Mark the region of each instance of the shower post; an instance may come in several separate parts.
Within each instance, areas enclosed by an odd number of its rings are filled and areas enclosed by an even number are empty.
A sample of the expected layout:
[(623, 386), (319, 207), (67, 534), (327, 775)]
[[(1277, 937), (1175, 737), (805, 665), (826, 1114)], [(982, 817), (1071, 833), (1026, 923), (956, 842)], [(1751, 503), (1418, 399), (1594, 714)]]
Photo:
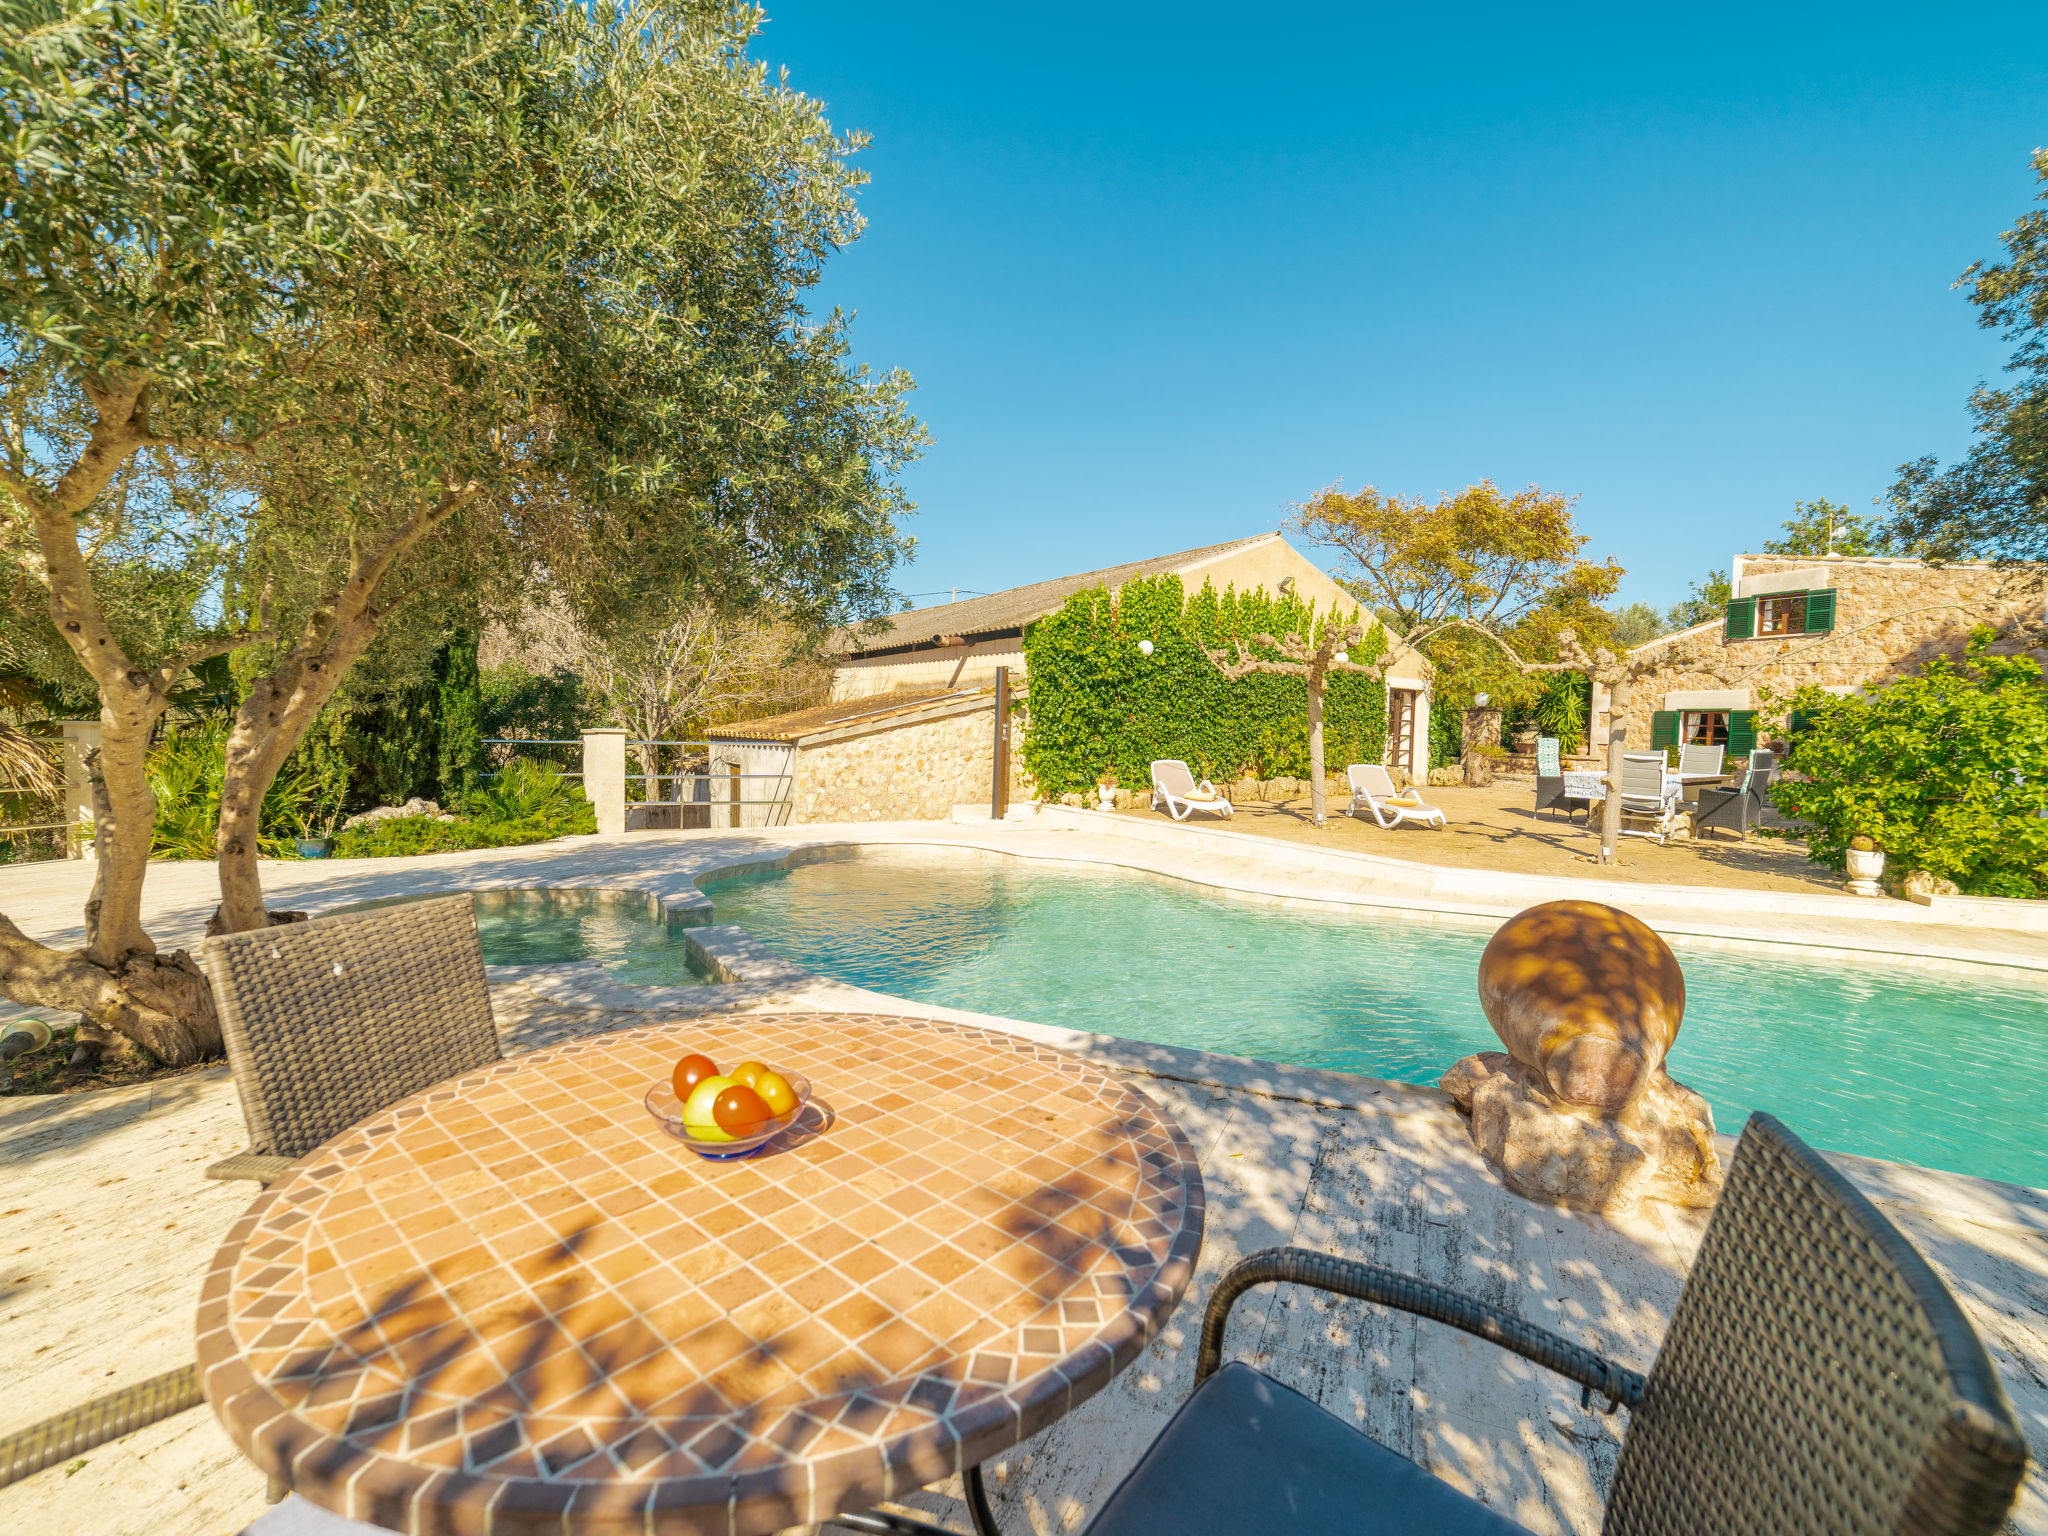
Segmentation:
[(1008, 731), (1009, 705), (1009, 667), (999, 665), (996, 669), (994, 714), (993, 775), (991, 801), (991, 821), (1002, 821), (1007, 812), (1009, 756)]

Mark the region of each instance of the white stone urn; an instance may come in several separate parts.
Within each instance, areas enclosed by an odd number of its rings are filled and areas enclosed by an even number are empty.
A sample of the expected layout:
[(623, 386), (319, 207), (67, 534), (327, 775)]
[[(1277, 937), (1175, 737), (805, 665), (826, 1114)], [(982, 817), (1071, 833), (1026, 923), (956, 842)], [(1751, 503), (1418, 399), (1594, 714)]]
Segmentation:
[(1883, 851), (1873, 848), (1865, 850), (1851, 846), (1845, 854), (1848, 891), (1854, 895), (1875, 897), (1882, 895), (1879, 880), (1883, 871), (1886, 857)]
[(1117, 786), (1112, 783), (1099, 783), (1098, 788), (1098, 809), (1104, 812), (1110, 812), (1116, 809)]

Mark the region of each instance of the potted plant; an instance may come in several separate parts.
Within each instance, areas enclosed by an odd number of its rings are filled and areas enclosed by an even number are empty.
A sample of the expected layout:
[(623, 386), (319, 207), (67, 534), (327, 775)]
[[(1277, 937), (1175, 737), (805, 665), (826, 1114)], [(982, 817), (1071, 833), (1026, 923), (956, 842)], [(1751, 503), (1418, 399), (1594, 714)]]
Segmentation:
[(1107, 812), (1115, 810), (1118, 785), (1115, 772), (1113, 768), (1106, 771), (1098, 784), (1098, 809)]
[(1845, 854), (1845, 865), (1848, 876), (1847, 888), (1850, 893), (1865, 896), (1880, 896), (1882, 892), (1879, 882), (1885, 863), (1885, 854), (1868, 835), (1859, 834), (1851, 839)]

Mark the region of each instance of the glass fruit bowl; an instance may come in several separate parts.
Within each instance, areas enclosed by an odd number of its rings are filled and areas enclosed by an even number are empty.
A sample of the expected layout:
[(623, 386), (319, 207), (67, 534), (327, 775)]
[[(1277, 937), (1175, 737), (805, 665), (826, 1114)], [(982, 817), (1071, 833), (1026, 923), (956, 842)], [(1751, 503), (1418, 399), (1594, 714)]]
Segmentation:
[(683, 1118), (683, 1107), (669, 1080), (658, 1081), (648, 1090), (644, 1100), (646, 1108), (662, 1129), (702, 1157), (713, 1160), (729, 1160), (750, 1156), (792, 1125), (802, 1116), (811, 1098), (812, 1089), (808, 1078), (794, 1072), (781, 1073), (798, 1099), (794, 1109), (765, 1123), (764, 1128), (754, 1133), (723, 1140), (706, 1140), (690, 1133)]

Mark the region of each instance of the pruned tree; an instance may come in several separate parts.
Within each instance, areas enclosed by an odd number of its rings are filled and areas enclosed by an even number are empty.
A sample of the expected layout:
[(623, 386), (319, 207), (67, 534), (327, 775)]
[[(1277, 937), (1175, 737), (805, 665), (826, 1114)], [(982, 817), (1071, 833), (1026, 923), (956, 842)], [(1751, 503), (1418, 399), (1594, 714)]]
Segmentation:
[[(320, 8), (165, 1), (142, 7), (30, 0), (27, 23), (0, 38), (0, 107), (18, 148), (0, 245), (3, 536), (26, 603), (41, 601), (101, 697), (99, 869), (82, 951), (51, 952), (0, 918), (0, 989), (20, 1000), (74, 1009), (177, 1063), (220, 1049), (210, 995), (186, 956), (160, 957), (140, 918), (153, 806), (142, 760), (182, 674), (203, 658), (255, 647), (228, 745), (218, 845), (225, 926), (265, 923), (255, 831), (263, 793), (349, 668), (420, 585), (463, 586), (542, 568), (582, 581), (648, 562), (744, 603), (775, 593), (796, 604), (864, 611), (883, 601), (904, 501), (894, 475), (923, 439), (900, 402), (909, 381), (850, 366), (842, 319), (810, 320), (799, 300), (828, 253), (859, 235), (848, 151), (816, 107), (745, 56), (758, 13), (700, 0), (641, 5), (409, 0)], [(118, 514), (109, 497), (123, 471), (148, 453), (226, 465), (237, 492), (215, 501), (214, 558), (239, 602), (176, 642), (139, 650), (107, 608), (92, 559)]]

